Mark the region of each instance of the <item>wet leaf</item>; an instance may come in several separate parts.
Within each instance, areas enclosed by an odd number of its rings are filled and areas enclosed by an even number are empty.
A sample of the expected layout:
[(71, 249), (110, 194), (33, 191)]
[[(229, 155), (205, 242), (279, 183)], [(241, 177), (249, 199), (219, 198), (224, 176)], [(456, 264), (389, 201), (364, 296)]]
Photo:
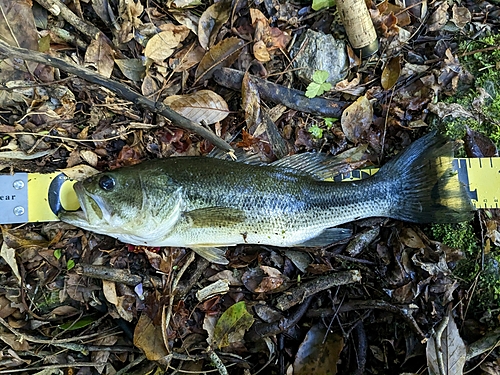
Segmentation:
[(220, 349), (228, 346), (232, 343), (241, 341), (246, 331), (252, 326), (254, 319), (252, 315), (247, 310), (245, 302), (241, 301), (231, 306), (224, 312), (215, 325), (213, 336), (213, 345)]
[(136, 81), (140, 81), (145, 76), (146, 68), (143, 63), (141, 59), (114, 59), (115, 62), (124, 76), (131, 80)]
[(198, 123), (203, 120), (208, 124), (213, 124), (226, 118), (229, 113), (229, 109), (227, 104), (221, 96), (210, 90), (200, 90), (192, 94), (184, 95), (176, 95), (165, 98), (164, 103), (177, 112), (191, 120)]
[(203, 13), (200, 18), (198, 25), (198, 36), (199, 42), (202, 48), (207, 49), (213, 45), (216, 37), (223, 24), (229, 20), (231, 9), (231, 1), (223, 0), (209, 6)]
[(341, 123), (342, 129), (348, 140), (356, 144), (363, 138), (365, 137), (368, 132), (373, 120), (373, 110), (371, 102), (365, 96), (361, 96), (343, 111), (341, 119)]
[(161, 328), (154, 325), (152, 320), (144, 313), (142, 313), (138, 321), (134, 331), (134, 337), (133, 341), (135, 346), (143, 351), (148, 360), (154, 361), (159, 360), (169, 354), (168, 353), (164, 345)]
[(339, 360), (340, 354), (344, 346), (343, 338), (337, 334), (328, 333), (322, 325), (318, 324), (311, 327), (304, 340), (301, 344), (297, 352), (294, 363), (294, 375), (307, 375), (316, 374), (333, 375), (337, 374), (337, 363)]
[(172, 24), (167, 24), (161, 32), (153, 36), (148, 42), (144, 50), (144, 54), (146, 57), (159, 63), (163, 62), (166, 58), (170, 57), (181, 42), (187, 37), (190, 32), (188, 28), (182, 25), (176, 26)]
[(481, 133), (467, 127), (466, 135), (464, 139), (464, 148), (466, 152), (468, 157), (480, 158), (483, 157), (494, 157), (498, 156), (498, 152), (497, 148), (495, 144), (492, 140)]
[[(447, 325), (441, 333), (438, 326), (436, 329), (440, 337), (435, 334), (428, 340), (426, 349), (427, 359), (427, 363), (430, 375), (435, 375), (442, 374), (444, 369), (444, 374), (450, 374), (459, 375), (463, 374), (463, 369), (465, 364), (466, 354), (466, 347), (459, 333), (459, 331), (453, 317), (451, 308), (445, 321)], [(440, 362), (442, 365), (440, 369)]]
[(85, 56), (85, 67), (92, 67), (100, 74), (110, 79), (113, 70), (114, 64), (114, 52), (108, 40), (108, 38), (99, 32), (95, 39), (92, 40), (86, 51)]
[(389, 90), (395, 85), (399, 78), (401, 73), (401, 67), (399, 55), (390, 59), (384, 68), (382, 73), (381, 82), (382, 86), (385, 90)]
[(228, 67), (236, 60), (238, 56), (237, 52), (243, 47), (244, 43), (243, 41), (236, 37), (230, 37), (220, 42), (207, 51), (200, 62), (195, 74), (195, 82), (198, 82), (202, 78), (207, 79), (211, 77), (214, 69), (222, 67)]

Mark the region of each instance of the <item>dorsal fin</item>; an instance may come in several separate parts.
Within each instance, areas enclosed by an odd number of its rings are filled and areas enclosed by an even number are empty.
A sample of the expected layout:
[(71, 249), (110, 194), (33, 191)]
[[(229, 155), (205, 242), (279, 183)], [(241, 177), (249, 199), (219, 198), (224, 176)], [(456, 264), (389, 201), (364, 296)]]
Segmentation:
[(330, 178), (339, 173), (340, 170), (345, 168), (346, 163), (355, 161), (359, 161), (366, 151), (368, 145), (362, 145), (335, 156), (329, 156), (319, 153), (311, 153), (311, 152), (300, 154), (291, 155), (271, 163), (271, 165), (286, 168), (294, 169), (313, 176), (314, 177), (319, 180)]

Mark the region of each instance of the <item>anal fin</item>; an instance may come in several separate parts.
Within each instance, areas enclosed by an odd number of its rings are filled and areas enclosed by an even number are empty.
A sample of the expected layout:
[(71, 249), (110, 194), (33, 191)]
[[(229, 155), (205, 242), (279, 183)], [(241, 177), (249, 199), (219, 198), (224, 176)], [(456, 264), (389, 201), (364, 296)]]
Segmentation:
[(214, 247), (190, 247), (192, 250), (202, 257), (208, 260), (209, 262), (217, 264), (222, 264), (224, 265), (229, 263), (229, 262), (225, 257), (225, 253), (226, 251), (220, 248)]
[(296, 247), (320, 247), (344, 240), (352, 236), (352, 231), (348, 229), (342, 228), (327, 228), (317, 236), (310, 239), (302, 243), (294, 245)]

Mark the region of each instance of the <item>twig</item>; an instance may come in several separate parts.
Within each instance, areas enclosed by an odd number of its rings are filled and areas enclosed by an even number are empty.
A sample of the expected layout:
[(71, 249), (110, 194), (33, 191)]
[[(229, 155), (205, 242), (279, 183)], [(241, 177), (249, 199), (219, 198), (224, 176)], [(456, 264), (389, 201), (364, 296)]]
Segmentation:
[[(288, 88), (260, 78), (251, 75), (251, 80), (257, 87), (261, 98), (267, 100), (284, 105), (290, 108), (303, 112), (311, 113), (322, 116), (329, 117), (341, 117), (343, 109), (349, 104), (343, 101), (335, 101), (320, 97), (310, 98), (305, 97), (304, 92), (297, 90)], [(236, 90), (240, 90), (244, 73), (234, 69), (226, 68), (215, 70), (213, 77), (218, 84)]]
[(16, 369), (0, 370), (0, 374), (9, 374), (30, 371), (37, 371), (53, 369), (69, 368), (90, 367), (94, 367), (105, 366), (108, 362), (73, 362), (75, 363), (61, 364), (49, 365), (45, 366), (41, 366), (29, 368)]
[[(162, 335), (165, 347), (167, 351), (169, 351), (168, 338), (168, 328), (172, 314), (173, 307), (177, 286), (180, 280), (189, 266), (195, 259), (195, 252), (191, 251), (185, 263), (176, 276), (172, 283), (171, 288), (169, 299), (168, 307), (163, 306), (162, 321)], [(164, 313), (166, 309), (166, 314)]]
[(73, 13), (66, 5), (59, 0), (36, 0), (40, 5), (46, 9), (51, 13), (56, 16), (60, 16), (79, 31), (91, 39), (94, 39), (100, 31), (98, 28), (91, 24), (86, 22)]
[(150, 110), (154, 113), (159, 114), (165, 117), (178, 127), (191, 131), (205, 138), (216, 146), (228, 152), (233, 152), (232, 148), (229, 144), (218, 137), (210, 130), (190, 120), (176, 112), (161, 102), (156, 102), (132, 90), (127, 86), (117, 81), (105, 77), (91, 70), (71, 64), (60, 58), (22, 48), (13, 47), (0, 40), (0, 53), (11, 58), (16, 58), (36, 62), (57, 68), (84, 79), (90, 82), (107, 88), (121, 97), (134, 103), (139, 106), (142, 106)]
[(422, 331), (413, 317), (409, 308), (405, 306), (401, 306), (401, 307), (390, 304), (388, 302), (380, 300), (372, 300), (364, 301), (358, 300), (360, 301), (350, 301), (337, 308), (322, 309), (312, 310), (307, 313), (307, 317), (324, 317), (339, 313), (343, 313), (351, 311), (356, 311), (362, 309), (379, 309), (388, 311), (400, 315), (413, 330), (418, 334), (421, 341), (426, 342), (427, 338), (426, 334)]
[(131, 273), (127, 270), (111, 268), (110, 267), (80, 263), (75, 268), (75, 272), (79, 275), (98, 279), (121, 283), (130, 286), (134, 287), (141, 283), (147, 288), (162, 284), (160, 278), (154, 276), (150, 276), (146, 278)]
[(339, 272), (319, 277), (294, 288), (277, 298), (276, 307), (282, 311), (286, 311), (291, 307), (303, 301), (307, 298), (319, 292), (330, 288), (334, 286), (343, 285), (359, 282), (361, 279), (361, 273), (357, 270), (353, 270), (351, 271)]

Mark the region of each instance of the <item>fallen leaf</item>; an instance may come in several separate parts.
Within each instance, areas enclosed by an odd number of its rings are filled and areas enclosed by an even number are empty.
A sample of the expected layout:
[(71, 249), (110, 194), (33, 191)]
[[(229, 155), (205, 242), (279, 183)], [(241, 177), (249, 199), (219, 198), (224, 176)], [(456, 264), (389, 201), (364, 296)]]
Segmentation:
[(443, 1), (434, 12), (430, 16), (428, 21), (429, 29), (432, 32), (440, 30), (448, 21), (449, 17), (448, 12), (449, 5), (447, 1)]
[(271, 60), (270, 54), (263, 40), (260, 41), (257, 41), (253, 46), (253, 53), (256, 59), (261, 62), (267, 62)]
[(95, 39), (92, 40), (86, 51), (85, 58), (84, 67), (93, 67), (100, 74), (107, 78), (110, 78), (113, 70), (114, 64), (114, 52), (108, 40), (108, 38), (101, 33), (98, 33)]
[(255, 268), (250, 268), (244, 273), (242, 277), (242, 281), (246, 288), (251, 291), (255, 293), (261, 293), (272, 292), (281, 287), (284, 283), (290, 280), (278, 270), (272, 267), (262, 265), (262, 266)]
[(227, 117), (229, 113), (229, 109), (227, 104), (221, 96), (210, 90), (200, 90), (192, 94), (184, 95), (176, 95), (168, 97), (164, 100), (164, 104), (168, 105), (172, 109), (194, 122), (200, 123), (202, 120), (207, 124), (212, 124), (222, 120)]
[[(466, 358), (466, 347), (460, 335), (452, 313), (452, 309), (450, 309), (448, 315), (445, 319), (446, 326), (442, 332), (437, 328), (439, 335), (434, 334), (427, 342), (426, 351), (429, 374), (433, 375), (442, 374), (444, 369), (444, 374), (450, 374), (459, 375), (463, 374), (463, 370)], [(439, 364), (442, 364), (441, 369)]]
[(231, 306), (221, 315), (214, 328), (212, 345), (213, 345), (220, 349), (226, 347), (235, 342), (241, 342), (246, 331), (252, 326), (254, 319), (252, 315), (247, 310), (245, 302), (241, 301)]
[(229, 66), (237, 59), (239, 50), (243, 47), (244, 43), (242, 40), (236, 37), (231, 37), (221, 41), (206, 52), (199, 64), (195, 74), (195, 83), (199, 81), (202, 78), (209, 79), (216, 68), (225, 67)]
[(114, 61), (117, 65), (125, 77), (131, 80), (136, 81), (141, 81), (144, 77), (146, 73), (146, 68), (141, 59), (115, 59)]
[(468, 8), (464, 7), (460, 7), (455, 4), (454, 3), (452, 10), (452, 18), (450, 19), (457, 27), (462, 28), (466, 26), (467, 24), (471, 22), (472, 18), (471, 13)]
[(172, 55), (174, 51), (179, 45), (188, 35), (190, 31), (188, 28), (182, 25), (176, 26), (172, 24), (167, 24), (164, 28), (165, 30), (153, 36), (148, 42), (144, 50), (144, 55), (150, 59), (160, 63)]
[(382, 73), (381, 80), (381, 84), (384, 89), (387, 90), (391, 89), (397, 82), (399, 78), (401, 73), (400, 57), (398, 56), (390, 59), (385, 66)]
[(256, 85), (252, 80), (249, 72), (245, 72), (242, 82), (241, 91), (242, 100), (241, 103), (242, 108), (245, 114), (245, 121), (248, 129), (253, 129), (259, 125), (261, 121), (261, 116), (260, 95), (258, 89)]
[(116, 284), (115, 283), (111, 281), (104, 280), (102, 281), (103, 285), (103, 292), (105, 297), (108, 302), (114, 305), (117, 305), (118, 303), (116, 288)]
[(22, 280), (21, 277), (18, 266), (16, 256), (16, 251), (14, 248), (10, 247), (4, 242), (3, 241), (0, 251), (0, 255), (10, 267), (13, 273), (16, 277), (18, 281), (19, 285), (20, 285)]
[(356, 144), (367, 134), (373, 120), (373, 110), (371, 102), (365, 96), (361, 96), (344, 110), (341, 117), (341, 125), (344, 133), (348, 140)]
[(163, 340), (161, 327), (158, 327), (154, 325), (152, 320), (144, 313), (142, 313), (135, 328), (133, 342), (135, 346), (143, 351), (149, 361), (155, 361), (159, 360), (168, 355), (167, 349), (165, 347)]
[(294, 370), (294, 375), (307, 375), (316, 374), (333, 375), (337, 374), (337, 364), (344, 346), (343, 338), (337, 334), (328, 332), (322, 325), (316, 324), (309, 330), (299, 348), (296, 355), (293, 366)]
[(213, 4), (206, 9), (201, 16), (198, 25), (198, 37), (201, 47), (206, 50), (214, 44), (216, 36), (221, 28), (229, 19), (231, 11), (231, 1), (226, 0), (222, 0)]

